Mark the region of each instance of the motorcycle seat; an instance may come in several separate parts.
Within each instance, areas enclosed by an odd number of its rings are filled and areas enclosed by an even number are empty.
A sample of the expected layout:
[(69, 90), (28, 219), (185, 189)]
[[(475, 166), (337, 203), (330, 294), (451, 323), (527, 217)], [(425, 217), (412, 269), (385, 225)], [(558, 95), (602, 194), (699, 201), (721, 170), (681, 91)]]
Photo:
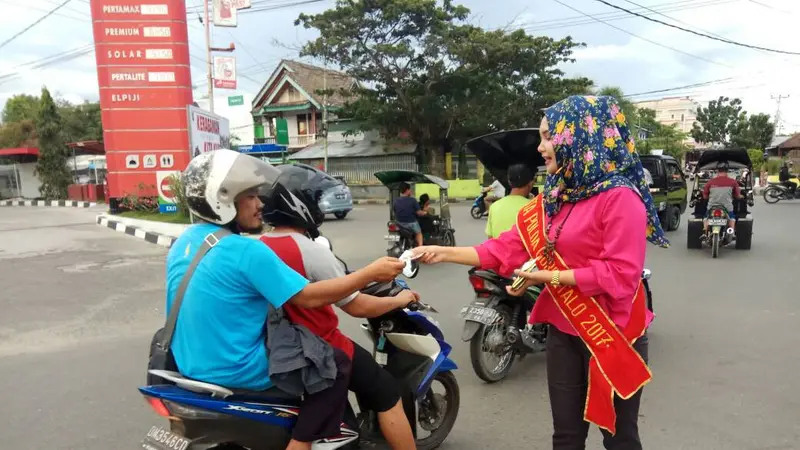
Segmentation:
[(302, 398), (286, 392), (276, 387), (273, 387), (265, 391), (255, 391), (239, 389), (233, 389), (234, 394), (231, 399), (241, 400), (274, 401), (286, 402), (297, 405), (301, 402)]
[(173, 383), (177, 386), (188, 391), (203, 394), (208, 394), (214, 398), (226, 399), (232, 397), (246, 398), (262, 400), (273, 400), (292, 401), (299, 402), (301, 398), (285, 392), (279, 389), (274, 387), (264, 391), (254, 391), (239, 389), (232, 389), (217, 385), (187, 378), (177, 372), (162, 370), (148, 370), (150, 374), (157, 376)]

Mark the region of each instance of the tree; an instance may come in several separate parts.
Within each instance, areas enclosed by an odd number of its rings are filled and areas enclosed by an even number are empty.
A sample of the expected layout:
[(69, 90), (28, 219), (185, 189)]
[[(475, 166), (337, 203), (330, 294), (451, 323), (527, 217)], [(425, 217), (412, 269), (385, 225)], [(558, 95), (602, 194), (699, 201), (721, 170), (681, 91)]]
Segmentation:
[(747, 119), (746, 136), (747, 144), (744, 148), (755, 148), (762, 151), (769, 147), (775, 134), (775, 124), (770, 121), (770, 115), (761, 113), (763, 114), (754, 114)]
[(736, 97), (732, 100), (727, 97), (720, 96), (718, 100), (712, 100), (707, 107), (697, 107), (697, 122), (693, 124), (691, 135), (697, 143), (714, 144), (725, 146), (734, 145), (733, 138), (742, 136), (743, 122), (746, 122), (747, 113), (742, 110), (742, 101)]
[(85, 102), (79, 105), (74, 105), (65, 100), (60, 99), (56, 102), (59, 114), (62, 119), (62, 136), (65, 143), (72, 142), (96, 140), (99, 141), (103, 139), (102, 131), (101, 112), (99, 103), (95, 103)]
[(43, 87), (36, 125), (38, 140), (39, 156), (37, 162), (36, 173), (41, 182), (40, 192), (45, 199), (63, 199), (67, 197), (67, 187), (73, 181), (67, 166), (67, 153), (61, 133), (61, 120), (56, 105), (47, 89)]
[(648, 154), (655, 149), (662, 149), (665, 154), (672, 156), (680, 160), (689, 148), (685, 143), (687, 134), (679, 130), (676, 124), (668, 126), (658, 124), (650, 134), (648, 139), (638, 145)]
[(19, 122), (11, 122), (0, 126), (0, 148), (35, 147), (37, 146), (35, 121), (27, 119)]
[(324, 59), (335, 64), (359, 82), (339, 115), (360, 121), (362, 130), (376, 129), (393, 138), (406, 131), (417, 147), (418, 161), (438, 172), (443, 170), (442, 153), (471, 137), (498, 129), (538, 125), (538, 110), (574, 93), (587, 93), (592, 84), (587, 78), (567, 79), (558, 66), (571, 61), (572, 50), (580, 45), (567, 38), (561, 40), (530, 36), (523, 31), (487, 30), (464, 23), (470, 10), (446, 0), (337, 0), (334, 8), (315, 15), (301, 14), (295, 24), (318, 31), (320, 36), (304, 45), (300, 55)]
[(39, 108), (39, 98), (34, 96), (23, 94), (11, 96), (7, 101), (3, 109), (2, 116), (2, 123), (6, 124), (28, 120), (35, 121)]

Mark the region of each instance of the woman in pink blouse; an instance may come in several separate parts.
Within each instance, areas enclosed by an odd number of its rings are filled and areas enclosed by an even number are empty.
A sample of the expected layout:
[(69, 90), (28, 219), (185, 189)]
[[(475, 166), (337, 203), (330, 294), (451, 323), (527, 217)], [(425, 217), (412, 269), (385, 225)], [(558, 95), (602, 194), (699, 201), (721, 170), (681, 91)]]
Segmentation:
[[(425, 246), (414, 249), (424, 263), (450, 262), (494, 270), (507, 278), (515, 274), (526, 278), (526, 286), (511, 294), (519, 295), (531, 284), (547, 284), (530, 315), (529, 323), (549, 323), (547, 346), (547, 374), (554, 428), (553, 450), (583, 450), (591, 421), (599, 425), (604, 436), (604, 447), (610, 450), (638, 450), (642, 449), (637, 424), (642, 387), (650, 378), (646, 365), (648, 344), (645, 330), (654, 317), (636, 299), (644, 263), (647, 241), (663, 247), (668, 246), (623, 114), (614, 98), (572, 96), (548, 108), (540, 125), (541, 143), (538, 150), (544, 158), (548, 176), (542, 196), (530, 204), (542, 205), (544, 248), (537, 253), (529, 252), (525, 244), (531, 242), (517, 227), (476, 247), (451, 247)], [(591, 340), (595, 329), (577, 331), (576, 311), (588, 310), (597, 309), (595, 315), (607, 321), (614, 339)], [(613, 381), (615, 375), (624, 378), (630, 366), (618, 367), (624, 359), (644, 377), (626, 394)], [(549, 267), (544, 261), (560, 260), (566, 270), (541, 270), (525, 274), (516, 270), (538, 253), (538, 267)], [(607, 395), (608, 411), (603, 411), (598, 386), (603, 386), (602, 377), (607, 375), (615, 395), (613, 404)], [(563, 292), (575, 292), (581, 298), (563, 302)], [(587, 389), (595, 391), (591, 402), (587, 400)], [(628, 351), (628, 359), (618, 356)], [(521, 212), (520, 221), (526, 212), (527, 207)], [(590, 381), (589, 373), (597, 375)]]

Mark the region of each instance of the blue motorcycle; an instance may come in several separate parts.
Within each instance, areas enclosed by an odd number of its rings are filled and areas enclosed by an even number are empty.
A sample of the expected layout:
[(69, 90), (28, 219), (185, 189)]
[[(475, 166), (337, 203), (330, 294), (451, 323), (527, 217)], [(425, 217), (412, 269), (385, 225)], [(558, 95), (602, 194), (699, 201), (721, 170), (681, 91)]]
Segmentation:
[(470, 210), (471, 216), (475, 219), (479, 219), (488, 214), (485, 204), (484, 200), (487, 194), (488, 193), (484, 192), (477, 197), (476, 198)]
[[(275, 388), (263, 392), (241, 391), (186, 378), (175, 372), (151, 370), (150, 373), (172, 383), (140, 387), (139, 390), (156, 413), (169, 420), (169, 425), (151, 427), (142, 443), (142, 448), (149, 450), (285, 450), (299, 412), (300, 398), (291, 396)], [(361, 325), (374, 344), (373, 353), (377, 361), (397, 379), (402, 389), (403, 406), (420, 450), (429, 450), (438, 447), (450, 433), (458, 415), (460, 400), (459, 386), (453, 372), (458, 367), (449, 357), (452, 348), (445, 340), (438, 323), (426, 313), (437, 313), (434, 308), (421, 302), (416, 302)], [(361, 443), (382, 441), (376, 413), (364, 408), (356, 401), (359, 411), (355, 413), (352, 402), (348, 406), (338, 435), (312, 443), (312, 450), (359, 449)], [(392, 296), (409, 287), (400, 279), (371, 285), (361, 292), (376, 296)], [(441, 385), (443, 393), (434, 392), (434, 384)], [(420, 437), (419, 429), (424, 430), (428, 436)]]

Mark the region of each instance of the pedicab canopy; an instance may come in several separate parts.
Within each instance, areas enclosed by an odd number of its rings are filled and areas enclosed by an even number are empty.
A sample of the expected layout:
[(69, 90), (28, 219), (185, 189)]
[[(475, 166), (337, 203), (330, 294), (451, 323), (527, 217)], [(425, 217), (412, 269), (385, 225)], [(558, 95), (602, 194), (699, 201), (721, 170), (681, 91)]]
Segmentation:
[(725, 164), (729, 169), (752, 169), (752, 162), (746, 150), (742, 149), (724, 149), (722, 150), (706, 150), (700, 156), (694, 170), (695, 173), (705, 170), (715, 169)]
[(447, 190), (449, 187), (449, 183), (442, 179), (433, 175), (429, 175), (418, 172), (402, 170), (395, 170), (391, 171), (386, 171), (376, 172), (374, 175), (380, 182), (391, 190), (393, 189), (397, 189), (400, 183), (429, 183), (437, 185), (441, 189)]
[(508, 189), (507, 172), (511, 165), (521, 163), (526, 165), (533, 171), (539, 171), (545, 164), (543, 157), (537, 150), (540, 142), (539, 128), (525, 128), (514, 130), (497, 132), (474, 138), (466, 142), (466, 147), (483, 164), (486, 169)]

